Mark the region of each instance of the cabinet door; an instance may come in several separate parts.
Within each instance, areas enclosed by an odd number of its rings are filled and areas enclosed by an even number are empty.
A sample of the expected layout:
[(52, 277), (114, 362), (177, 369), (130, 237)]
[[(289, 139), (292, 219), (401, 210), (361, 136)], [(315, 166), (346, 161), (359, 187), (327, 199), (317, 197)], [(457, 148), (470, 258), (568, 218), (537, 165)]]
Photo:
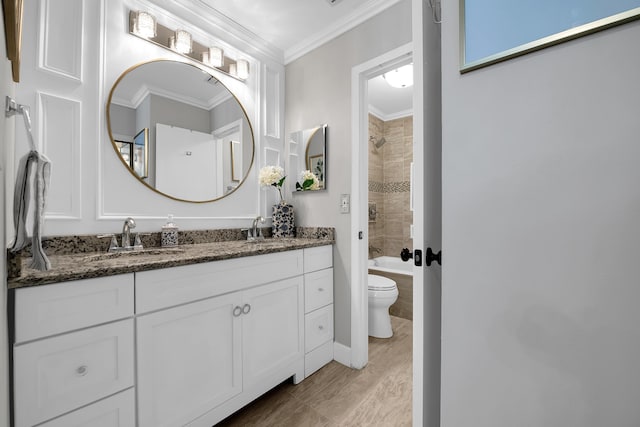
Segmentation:
[(187, 423), (242, 391), (241, 320), (239, 308), (234, 317), (234, 308), (241, 305), (240, 292), (189, 304), (139, 317), (137, 321), (138, 379), (137, 383), (139, 427), (173, 427)]
[(288, 367), (295, 361), (304, 357), (304, 312), (303, 280), (301, 276), (246, 290), (243, 294), (243, 303), (244, 313), (241, 317), (243, 322), (244, 376), (244, 385), (247, 387), (261, 381), (270, 381), (270, 375)]
[(132, 386), (134, 382), (134, 348), (133, 321), (130, 319), (28, 343), (14, 347), (14, 414), (16, 427), (32, 426)]
[(37, 427), (135, 427), (135, 401), (134, 388), (130, 389), (82, 408), (40, 425)]

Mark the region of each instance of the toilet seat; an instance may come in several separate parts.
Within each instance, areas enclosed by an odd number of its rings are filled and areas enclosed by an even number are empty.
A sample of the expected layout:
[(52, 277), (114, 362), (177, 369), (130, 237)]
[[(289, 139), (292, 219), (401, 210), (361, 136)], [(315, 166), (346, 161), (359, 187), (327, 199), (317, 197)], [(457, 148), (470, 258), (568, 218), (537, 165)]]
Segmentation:
[(393, 290), (397, 288), (396, 286), (396, 282), (386, 277), (376, 275), (368, 274), (368, 290), (377, 291)]

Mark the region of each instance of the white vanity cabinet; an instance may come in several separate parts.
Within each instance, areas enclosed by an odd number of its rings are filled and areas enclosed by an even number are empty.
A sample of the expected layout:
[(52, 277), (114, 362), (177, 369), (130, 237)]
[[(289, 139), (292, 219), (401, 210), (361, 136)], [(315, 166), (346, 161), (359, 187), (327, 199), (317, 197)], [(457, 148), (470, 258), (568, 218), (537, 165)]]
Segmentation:
[[(145, 272), (136, 274), (137, 306), (142, 310), (155, 310), (147, 314), (140, 313), (136, 320), (137, 337), (138, 413), (140, 427), (170, 427), (186, 425), (212, 425), (287, 378), (295, 375), (300, 382), (304, 375), (304, 316), (303, 249), (279, 253)], [(163, 309), (162, 304), (172, 304)]]
[(333, 359), (333, 342), (334, 334), (333, 311), (333, 287), (332, 246), (322, 246), (313, 248), (305, 249), (304, 256), (305, 308), (305, 378), (312, 374)]
[[(75, 425), (66, 423), (72, 420), (101, 420), (101, 426), (135, 426), (134, 393), (120, 393), (134, 386), (133, 274), (102, 278), (82, 280), (60, 284), (17, 289), (14, 294), (14, 308), (15, 312), (13, 358), (14, 392), (14, 423), (16, 427), (31, 426), (50, 420), (46, 425)], [(77, 425), (97, 425), (90, 422), (81, 422)]]
[(332, 245), (316, 247), (62, 283), (16, 289), (13, 293), (14, 305), (13, 388), (15, 426), (65, 427), (69, 426), (142, 427), (212, 426), (291, 376), (296, 384), (333, 359), (333, 288)]

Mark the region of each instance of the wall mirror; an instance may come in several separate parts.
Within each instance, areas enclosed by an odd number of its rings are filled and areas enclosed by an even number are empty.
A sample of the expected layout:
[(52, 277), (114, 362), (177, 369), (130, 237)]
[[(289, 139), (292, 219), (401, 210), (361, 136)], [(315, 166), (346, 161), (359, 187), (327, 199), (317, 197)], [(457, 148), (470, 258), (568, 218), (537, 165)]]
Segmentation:
[(327, 163), (326, 159), (327, 125), (325, 124), (308, 129), (292, 132), (289, 139), (290, 165), (291, 170), (289, 175), (294, 176), (297, 181), (301, 184), (301, 173), (306, 170), (312, 172), (318, 179), (319, 185), (316, 191), (326, 189), (326, 177)]
[(492, 0), (460, 0), (461, 58), (461, 72), (470, 71), (585, 35), (640, 18), (640, 0), (568, 1), (549, 1), (527, 0), (516, 1)]
[(218, 80), (205, 70), (188, 63), (170, 60), (156, 60), (137, 65), (124, 72), (115, 83), (109, 95), (107, 106), (107, 124), (113, 147), (125, 168), (141, 182), (153, 190), (175, 200), (194, 202), (207, 202), (217, 200), (233, 193), (245, 180), (254, 160), (254, 135), (246, 112), (236, 97)]

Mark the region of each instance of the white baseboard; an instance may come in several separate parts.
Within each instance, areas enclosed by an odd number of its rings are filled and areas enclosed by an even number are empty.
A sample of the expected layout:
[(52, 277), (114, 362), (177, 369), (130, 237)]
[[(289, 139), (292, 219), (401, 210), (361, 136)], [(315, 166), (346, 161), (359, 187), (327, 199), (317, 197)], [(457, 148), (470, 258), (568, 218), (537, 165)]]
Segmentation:
[(337, 342), (334, 342), (334, 360), (348, 367), (351, 367), (351, 348)]

